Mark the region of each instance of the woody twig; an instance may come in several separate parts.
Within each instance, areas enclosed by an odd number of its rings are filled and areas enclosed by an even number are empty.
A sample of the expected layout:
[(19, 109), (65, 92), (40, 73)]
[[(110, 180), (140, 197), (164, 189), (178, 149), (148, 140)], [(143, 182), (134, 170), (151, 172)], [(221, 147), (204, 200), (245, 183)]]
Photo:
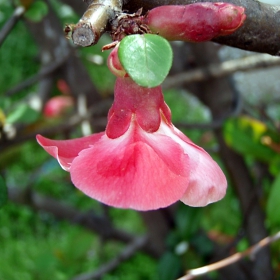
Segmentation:
[(93, 0), (89, 5), (86, 11), (82, 17), (76, 25), (66, 25), (65, 30), (66, 35), (72, 38), (74, 44), (79, 45), (85, 47), (93, 45), (97, 43), (100, 37), (106, 30), (109, 21), (113, 20), (122, 10), (122, 0)]

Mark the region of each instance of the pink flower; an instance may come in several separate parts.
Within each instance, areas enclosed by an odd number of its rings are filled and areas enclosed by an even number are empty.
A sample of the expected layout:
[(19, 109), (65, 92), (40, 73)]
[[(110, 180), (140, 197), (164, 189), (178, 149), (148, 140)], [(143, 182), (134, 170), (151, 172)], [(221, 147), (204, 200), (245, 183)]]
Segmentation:
[(64, 115), (67, 111), (68, 110), (72, 108), (74, 104), (73, 99), (71, 96), (56, 96), (51, 98), (50, 98), (46, 103), (44, 107), (43, 113), (45, 117), (52, 118), (60, 117)]
[(94, 134), (89, 136), (71, 140), (51, 140), (38, 135), (37, 139), (40, 145), (51, 155), (56, 158), (63, 169), (70, 172), (72, 182), (76, 187), (89, 196), (111, 206), (123, 208), (132, 208), (138, 210), (150, 210), (168, 206), (179, 200), (191, 206), (204, 206), (210, 203), (221, 199), (225, 195), (227, 182), (223, 173), (215, 161), (201, 148), (192, 143), (185, 135), (172, 125), (170, 111), (163, 98), (161, 87), (151, 88), (144, 88), (137, 85), (129, 78), (118, 78), (115, 87), (115, 100), (108, 114), (108, 123), (105, 132)]

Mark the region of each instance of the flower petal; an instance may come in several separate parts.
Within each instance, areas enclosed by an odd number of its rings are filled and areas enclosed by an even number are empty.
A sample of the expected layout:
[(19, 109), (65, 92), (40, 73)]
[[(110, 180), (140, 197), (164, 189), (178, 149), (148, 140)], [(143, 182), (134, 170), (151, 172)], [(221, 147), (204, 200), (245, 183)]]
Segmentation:
[(36, 136), (38, 142), (45, 150), (47, 152), (52, 156), (57, 159), (59, 163), (64, 170), (69, 171), (72, 162), (74, 158), (78, 155), (80, 151), (88, 148), (96, 143), (104, 134), (103, 132), (71, 140), (52, 140), (39, 135)]
[(168, 137), (145, 132), (133, 123), (126, 134), (116, 139), (110, 139), (105, 135), (91, 148), (81, 152), (78, 157), (73, 160), (70, 171), (72, 181), (76, 187), (89, 196), (102, 202), (109, 205), (122, 208), (132, 208), (138, 210), (150, 210), (168, 206), (180, 199), (186, 190), (189, 182), (189, 160), (188, 155), (184, 154), (182, 148)]
[(169, 136), (175, 141), (181, 145), (185, 153), (189, 155), (190, 161), (190, 178), (189, 185), (185, 193), (181, 199), (182, 202), (188, 205), (197, 207), (200, 206), (205, 206), (210, 203), (217, 201), (221, 199), (225, 196), (227, 185), (226, 177), (223, 172), (219, 166), (211, 157), (205, 150), (197, 146), (186, 136), (183, 133), (173, 126), (172, 131), (167, 125), (162, 125), (161, 128), (164, 133)]

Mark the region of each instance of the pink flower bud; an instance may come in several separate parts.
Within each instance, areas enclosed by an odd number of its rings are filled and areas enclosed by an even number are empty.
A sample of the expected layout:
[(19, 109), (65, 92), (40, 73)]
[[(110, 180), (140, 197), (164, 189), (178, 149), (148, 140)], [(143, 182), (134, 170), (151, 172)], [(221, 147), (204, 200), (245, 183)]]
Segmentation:
[(73, 107), (73, 98), (70, 96), (55, 96), (48, 100), (45, 105), (43, 111), (44, 116), (48, 118), (53, 118), (62, 116), (63, 114), (67, 112), (67, 110)]
[(62, 94), (69, 95), (71, 92), (70, 88), (66, 81), (62, 79), (59, 79), (57, 82), (57, 87)]
[(207, 2), (203, 3), (197, 3), (184, 6), (175, 5), (161, 6), (153, 9), (149, 11), (144, 21), (152, 31), (164, 37), (169, 40), (177, 40), (195, 42), (207, 41), (219, 36), (231, 34), (243, 24), (246, 18), (243, 7), (237, 6), (227, 3), (214, 3)]
[(115, 48), (112, 51), (108, 57), (107, 61), (107, 65), (110, 70), (115, 76), (120, 77), (128, 77), (128, 75), (124, 68), (123, 67), (120, 61), (118, 56), (118, 52), (119, 44), (117, 44)]

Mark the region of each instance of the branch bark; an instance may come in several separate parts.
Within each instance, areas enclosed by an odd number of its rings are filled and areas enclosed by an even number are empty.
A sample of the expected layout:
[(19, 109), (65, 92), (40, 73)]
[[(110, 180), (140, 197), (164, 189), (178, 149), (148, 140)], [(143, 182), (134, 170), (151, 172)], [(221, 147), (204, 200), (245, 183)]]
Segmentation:
[(25, 11), (25, 8), (22, 6), (18, 6), (14, 11), (12, 15), (8, 20), (3, 27), (0, 32), (0, 47), (4, 41), (13, 28), (16, 24), (20, 18), (21, 18)]
[[(280, 6), (275, 6), (266, 4), (251, 0), (227, 0), (226, 2), (245, 7), (245, 12), (247, 17), (243, 26), (231, 35), (227, 36), (222, 36), (215, 39), (212, 41), (222, 44), (246, 50), (257, 52), (266, 53), (278, 56), (280, 55), (280, 19), (279, 14), (280, 10)], [(131, 0), (122, 8), (130, 12), (134, 12), (143, 7), (144, 12), (158, 6), (167, 5), (185, 5), (200, 2), (217, 2), (217, 0)]]
[(248, 257), (248, 256), (252, 259), (254, 259), (256, 254), (265, 247), (269, 245), (274, 242), (278, 241), (280, 238), (280, 232), (279, 232), (275, 234), (276, 235), (266, 237), (256, 244), (252, 246), (243, 252), (237, 253), (233, 255), (215, 263), (202, 267), (195, 269), (188, 270), (186, 275), (176, 280), (189, 280), (194, 279), (198, 276), (200, 276), (208, 273), (212, 271), (217, 270), (230, 265), (239, 261), (243, 258)]
[(223, 77), (230, 75), (237, 71), (247, 71), (265, 68), (267, 67), (278, 66), (280, 65), (280, 58), (271, 56), (266, 54), (258, 54), (240, 58), (226, 61), (219, 63), (213, 63), (208, 65), (208, 66), (184, 72), (179, 73), (175, 75), (167, 77), (163, 84), (163, 88), (166, 89), (181, 86), (179, 85), (195, 82), (205, 81), (209, 79)]
[(88, 7), (83, 16), (75, 26), (73, 30), (72, 37), (74, 44), (79, 45), (85, 47), (96, 44), (98, 41), (101, 35), (105, 32), (108, 22), (114, 18), (116, 13), (120, 13), (122, 6), (122, 0), (94, 0)]
[[(280, 54), (280, 31), (279, 27), (280, 23), (280, 19), (279, 14), (280, 10), (280, 6), (266, 4), (251, 0), (226, 0), (226, 2), (245, 7), (247, 17), (243, 26), (231, 35), (223, 36), (213, 39), (214, 42), (238, 48), (245, 50), (263, 53), (267, 53), (272, 55), (279, 56)], [(124, 0), (123, 10), (129, 13), (133, 13), (142, 7), (144, 12), (145, 12), (159, 6), (166, 5), (186, 5), (199, 2), (217, 2), (217, 0)], [(80, 13), (81, 13), (81, 5), (71, 0), (62, 0), (70, 5)]]

